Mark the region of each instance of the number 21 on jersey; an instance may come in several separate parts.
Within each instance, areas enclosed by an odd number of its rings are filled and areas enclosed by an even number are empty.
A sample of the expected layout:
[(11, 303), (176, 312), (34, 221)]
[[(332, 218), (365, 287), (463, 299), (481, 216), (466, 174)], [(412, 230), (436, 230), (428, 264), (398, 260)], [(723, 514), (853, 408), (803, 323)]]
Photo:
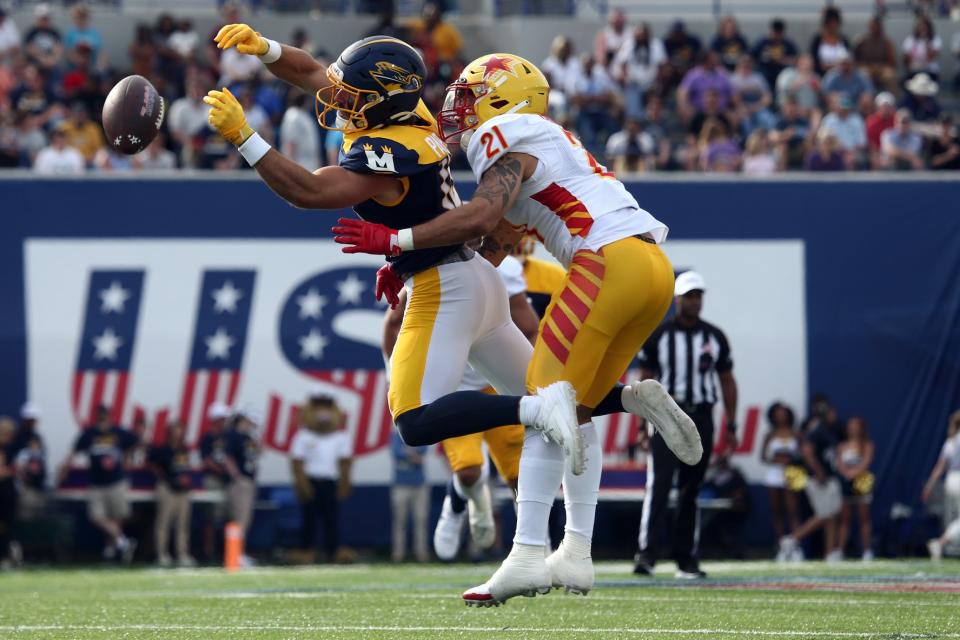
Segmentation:
[(482, 134), (480, 140), (485, 148), (487, 158), (493, 158), (509, 146), (499, 128), (496, 124), (488, 131)]

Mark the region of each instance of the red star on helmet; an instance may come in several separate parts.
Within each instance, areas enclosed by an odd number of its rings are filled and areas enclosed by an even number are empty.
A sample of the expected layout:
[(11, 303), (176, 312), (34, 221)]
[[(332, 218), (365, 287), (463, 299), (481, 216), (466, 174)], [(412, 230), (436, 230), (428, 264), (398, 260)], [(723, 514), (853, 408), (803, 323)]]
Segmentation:
[(493, 55), (480, 65), (484, 68), (483, 78), (486, 79), (487, 76), (498, 70), (501, 70), (512, 74), (509, 64), (514, 61), (510, 58), (504, 58)]

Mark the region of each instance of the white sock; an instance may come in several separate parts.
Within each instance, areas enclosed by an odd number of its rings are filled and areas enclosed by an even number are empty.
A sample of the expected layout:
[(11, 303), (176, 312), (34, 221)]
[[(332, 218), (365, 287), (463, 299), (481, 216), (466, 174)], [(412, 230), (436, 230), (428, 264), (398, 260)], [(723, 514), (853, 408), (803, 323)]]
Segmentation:
[(562, 451), (558, 445), (544, 442), (539, 433), (527, 428), (520, 463), (517, 504), (518, 519), (514, 543), (542, 547), (548, 535), (548, 524), (550, 510), (563, 478), (565, 466)]
[(947, 527), (943, 537), (945, 539), (952, 543), (960, 542), (960, 518), (950, 523)]
[(521, 398), (519, 405), (518, 415), (520, 423), (526, 426), (532, 426), (539, 412), (542, 404), (542, 397), (529, 395)]
[(580, 426), (585, 445), (587, 462), (583, 474), (578, 476), (572, 474), (565, 464), (563, 481), (566, 515), (565, 534), (571, 532), (577, 533), (588, 541), (592, 540), (597, 502), (603, 463), (603, 454), (596, 428), (591, 421)]

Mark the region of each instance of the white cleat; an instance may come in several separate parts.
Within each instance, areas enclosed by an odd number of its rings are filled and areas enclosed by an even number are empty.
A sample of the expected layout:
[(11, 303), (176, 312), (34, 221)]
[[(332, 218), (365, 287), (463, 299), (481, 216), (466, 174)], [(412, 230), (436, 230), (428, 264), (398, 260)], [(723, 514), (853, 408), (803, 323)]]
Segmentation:
[(583, 537), (571, 532), (567, 532), (559, 547), (545, 560), (551, 575), (552, 587), (556, 589), (563, 588), (567, 594), (586, 595), (594, 587), (595, 574), (590, 551), (590, 543)]
[(628, 386), (622, 396), (624, 407), (630, 413), (646, 419), (652, 424), (663, 439), (667, 447), (684, 463), (691, 466), (699, 463), (703, 455), (703, 446), (695, 424), (691, 418), (683, 411), (660, 383), (652, 379), (635, 381)]
[(513, 597), (519, 596), (532, 597), (550, 592), (551, 586), (551, 577), (545, 561), (543, 547), (539, 545), (527, 545), (515, 543), (511, 552), (491, 578), (486, 583), (470, 589), (463, 593), (462, 597), (466, 605), (484, 607), (498, 606)]
[(496, 541), (496, 529), (493, 514), (492, 499), (488, 483), (483, 481), (479, 494), (479, 499), (468, 499), (469, 526), (472, 539), (480, 549), (490, 549)]
[(538, 388), (535, 394), (543, 400), (534, 424), (528, 426), (540, 431), (548, 441), (556, 443), (563, 449), (564, 455), (570, 462), (571, 470), (574, 475), (581, 475), (584, 471), (586, 459), (585, 446), (576, 413), (576, 393), (570, 382), (560, 381), (543, 388)]
[(445, 561), (453, 560), (459, 551), (461, 539), (461, 534), (466, 512), (457, 513), (453, 511), (450, 497), (445, 495), (440, 516), (434, 532), (434, 548), (439, 559)]

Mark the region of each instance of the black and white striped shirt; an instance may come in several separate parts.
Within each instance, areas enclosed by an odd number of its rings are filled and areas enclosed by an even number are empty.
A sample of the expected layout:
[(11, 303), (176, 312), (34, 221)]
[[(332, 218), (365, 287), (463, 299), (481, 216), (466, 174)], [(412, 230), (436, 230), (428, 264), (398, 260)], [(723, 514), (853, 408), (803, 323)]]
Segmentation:
[(728, 342), (722, 330), (700, 319), (692, 328), (680, 325), (674, 317), (660, 326), (645, 343), (638, 356), (641, 368), (652, 371), (678, 403), (685, 405), (715, 404), (721, 397), (718, 374), (732, 370), (733, 366)]

